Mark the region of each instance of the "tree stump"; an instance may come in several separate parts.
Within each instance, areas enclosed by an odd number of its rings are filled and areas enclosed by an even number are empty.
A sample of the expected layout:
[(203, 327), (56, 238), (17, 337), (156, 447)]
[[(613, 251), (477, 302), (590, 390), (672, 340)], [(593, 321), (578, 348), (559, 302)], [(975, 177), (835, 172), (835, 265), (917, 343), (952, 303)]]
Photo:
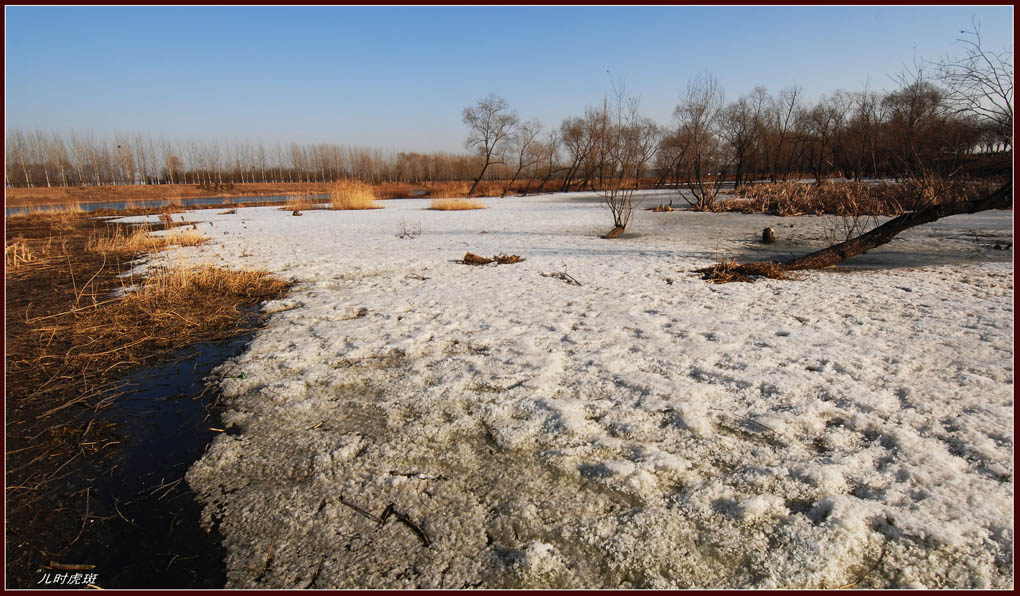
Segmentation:
[(776, 234), (774, 229), (770, 227), (765, 227), (762, 232), (762, 243), (767, 244), (771, 244), (776, 242)]

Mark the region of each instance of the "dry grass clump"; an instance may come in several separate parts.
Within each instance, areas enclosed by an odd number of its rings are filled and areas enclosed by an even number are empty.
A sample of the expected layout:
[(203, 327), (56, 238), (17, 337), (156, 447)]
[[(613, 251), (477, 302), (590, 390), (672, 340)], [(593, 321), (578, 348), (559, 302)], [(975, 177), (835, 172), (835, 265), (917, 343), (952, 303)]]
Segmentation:
[(658, 213), (671, 212), (675, 211), (674, 208), (666, 204), (661, 204), (655, 207), (649, 208), (647, 210)]
[[(239, 299), (243, 301), (260, 300), (267, 296), (278, 296), (289, 286), (286, 282), (276, 279), (262, 271), (234, 271), (207, 265), (195, 266), (177, 265), (179, 266), (158, 268), (147, 276), (141, 285), (133, 292), (127, 293), (122, 302), (128, 310), (146, 312), (153, 317), (163, 317), (161, 310), (168, 308), (181, 308), (182, 304), (203, 300), (202, 295), (219, 294), (232, 300)], [(225, 313), (215, 312), (211, 316), (221, 316)]]
[(112, 363), (118, 368), (143, 363), (162, 354), (197, 342), (210, 341), (234, 335), (242, 324), (244, 307), (253, 305), (264, 299), (282, 296), (289, 285), (261, 271), (232, 271), (207, 265), (198, 267), (179, 265), (154, 269), (132, 292), (125, 292), (123, 298), (97, 308), (84, 308), (49, 323), (57, 332), (67, 336), (72, 346), (62, 354), (63, 366), (79, 371), (79, 376), (86, 374), (103, 374)]
[(847, 181), (824, 181), (818, 185), (791, 181), (743, 186), (736, 189), (737, 198), (716, 202), (713, 211), (737, 211), (747, 213), (760, 213), (782, 216), (813, 215), (866, 216), (896, 216), (908, 211), (954, 201), (974, 199), (992, 190), (991, 183), (984, 181), (979, 182), (963, 179), (914, 178), (899, 182), (883, 182), (876, 184)]
[(702, 274), (702, 278), (710, 283), (746, 282), (750, 283), (761, 277), (784, 280), (790, 279), (781, 265), (773, 262), (754, 262), (741, 265), (734, 261), (730, 261), (695, 270), (695, 272)]
[(525, 260), (524, 258), (517, 255), (511, 254), (501, 254), (493, 257), (493, 261), (498, 264), (515, 264), (521, 262)]
[(487, 207), (480, 202), (467, 199), (432, 199), (428, 208), (430, 210), (448, 211), (465, 210), (486, 209)]
[(5, 249), (5, 263), (8, 270), (17, 270), (21, 265), (32, 261), (33, 256), (26, 242), (18, 240), (7, 242)]
[(836, 215), (858, 214), (863, 215), (893, 215), (902, 213), (902, 205), (886, 202), (874, 195), (869, 185), (856, 182), (834, 182), (826, 181), (819, 184), (811, 184), (789, 181), (783, 182), (760, 184), (739, 187), (736, 191), (740, 198), (720, 201), (716, 204), (716, 211), (738, 211), (746, 213), (761, 213), (780, 216), (815, 215), (831, 214)]
[(871, 187), (872, 194), (882, 201), (903, 206), (904, 210), (911, 210), (959, 201), (975, 200), (994, 191), (998, 185), (998, 181), (985, 179), (977, 180), (962, 178), (949, 179), (931, 176), (933, 177), (913, 178), (900, 182), (883, 182)]
[(50, 315), (29, 319), (27, 332), (49, 340), (27, 344), (32, 354), (17, 354), (27, 362), (35, 362), (32, 374), (51, 380), (35, 390), (37, 396), (43, 388), (59, 393), (82, 382), (88, 391), (74, 391), (75, 397), (47, 411), (45, 415), (96, 397), (109, 389), (103, 385), (112, 381), (130, 367), (145, 364), (174, 350), (197, 342), (212, 341), (234, 335), (242, 328), (245, 308), (265, 299), (283, 296), (290, 284), (259, 271), (232, 271), (207, 265), (198, 267), (179, 265), (172, 267), (156, 268), (130, 291), (125, 291), (121, 299), (79, 300), (89, 292), (87, 286), (79, 289), (71, 309)]
[(376, 197), (371, 186), (357, 180), (350, 179), (340, 181), (334, 184), (330, 192), (330, 208), (336, 210), (351, 210), (374, 209), (383, 208), (376, 201)]
[(117, 226), (91, 235), (85, 246), (86, 251), (105, 254), (129, 255), (148, 252), (157, 252), (168, 248), (173, 245), (182, 246), (196, 246), (205, 242), (209, 239), (196, 230), (180, 230), (175, 228), (170, 230), (163, 236), (155, 236), (151, 234), (151, 230), (147, 225), (136, 229), (129, 233), (122, 227)]
[(491, 258), (483, 257), (474, 253), (467, 252), (460, 263), (470, 265), (485, 265), (494, 263), (498, 265), (511, 264), (515, 264), (523, 261), (526, 259), (517, 255), (502, 253)]
[(208, 238), (196, 230), (190, 229), (185, 230), (173, 229), (168, 231), (164, 237), (167, 247), (172, 246), (197, 246), (206, 242)]

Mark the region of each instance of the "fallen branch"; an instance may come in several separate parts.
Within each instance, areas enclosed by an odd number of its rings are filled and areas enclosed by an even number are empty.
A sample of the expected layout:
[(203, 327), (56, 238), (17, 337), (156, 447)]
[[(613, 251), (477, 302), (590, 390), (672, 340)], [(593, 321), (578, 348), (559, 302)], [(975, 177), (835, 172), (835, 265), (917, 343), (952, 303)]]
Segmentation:
[(383, 524), (391, 515), (395, 517), (415, 532), (422, 541), (425, 547), (429, 547), (431, 542), (423, 530), (418, 525), (413, 522), (405, 515), (395, 510), (393, 503), (390, 503), (384, 511), (381, 518)]
[(581, 283), (564, 271), (565, 272), (545, 273), (540, 273), (541, 276), (546, 277), (560, 279), (570, 284), (579, 286), (582, 285)]
[(343, 495), (339, 495), (338, 499), (342, 504), (352, 509), (361, 515), (375, 522), (381, 526), (384, 522), (384, 521), (361, 508), (349, 502), (344, 499)]

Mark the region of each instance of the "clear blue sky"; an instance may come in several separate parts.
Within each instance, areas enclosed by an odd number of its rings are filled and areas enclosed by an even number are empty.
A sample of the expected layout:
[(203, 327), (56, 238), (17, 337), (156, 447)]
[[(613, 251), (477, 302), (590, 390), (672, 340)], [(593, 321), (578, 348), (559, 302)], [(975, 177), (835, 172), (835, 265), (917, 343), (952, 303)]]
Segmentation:
[(860, 90), (870, 78), (872, 90), (893, 88), (890, 76), (902, 72), (917, 56), (934, 58), (959, 51), (953, 40), (977, 18), (986, 45), (996, 51), (1012, 45), (1013, 7), (571, 7), (6, 7), (6, 128), (91, 131), (101, 136), (138, 132), (173, 138), (317, 142), (376, 147), (387, 150), (462, 151), (465, 129), (460, 119), (463, 107), (492, 92), (502, 95), (524, 117), (538, 117), (548, 129), (610, 92), (610, 75), (624, 80), (629, 94), (640, 96), (642, 113), (665, 125), (688, 79), (704, 71), (716, 75), (730, 101), (761, 84), (773, 91), (798, 83), (810, 100), (836, 89)]

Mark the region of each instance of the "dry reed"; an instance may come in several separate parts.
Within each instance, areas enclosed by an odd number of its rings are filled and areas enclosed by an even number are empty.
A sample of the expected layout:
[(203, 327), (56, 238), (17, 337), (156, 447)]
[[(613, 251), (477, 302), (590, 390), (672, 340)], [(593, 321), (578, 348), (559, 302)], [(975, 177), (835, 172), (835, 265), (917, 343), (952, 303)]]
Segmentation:
[[(130, 291), (124, 291), (129, 280), (120, 276), (130, 269), (130, 258), (112, 258), (86, 249), (86, 244), (97, 241), (97, 222), (83, 217), (67, 219), (68, 227), (56, 226), (53, 214), (8, 219), (6, 232), (34, 256), (31, 265), (9, 272), (7, 279), (6, 339), (7, 469), (7, 518), (23, 545), (20, 558), (8, 561), (8, 572), (39, 569), (39, 552), (76, 541), (90, 516), (87, 489), (100, 473), (112, 473), (121, 454), (116, 451), (121, 437), (111, 435), (114, 423), (103, 422), (96, 414), (121, 396), (124, 375), (133, 367), (154, 364), (195, 343), (227, 338), (256, 323), (249, 308), (264, 299), (281, 297), (288, 285), (261, 272), (216, 270), (211, 267), (154, 269)], [(131, 236), (129, 227), (112, 226), (100, 235), (108, 237), (119, 227), (122, 242)], [(6, 256), (26, 254), (12, 242)], [(72, 514), (80, 525), (68, 527), (65, 521)], [(198, 236), (187, 230), (175, 240)]]
[(501, 182), (495, 182), (483, 181), (478, 184), (473, 195), (475, 197), (493, 197), (500, 196), (505, 188), (506, 184)]
[(10, 270), (17, 270), (21, 265), (32, 261), (33, 255), (28, 246), (25, 242), (16, 240), (7, 243), (5, 247), (5, 261), (6, 267)]
[(128, 233), (123, 227), (115, 227), (102, 232), (91, 234), (85, 246), (86, 251), (97, 253), (125, 255), (165, 250), (171, 246), (197, 246), (208, 240), (205, 236), (194, 230), (187, 230), (169, 229), (164, 236), (153, 236), (148, 226), (144, 226)]
[(434, 198), (466, 198), (470, 188), (470, 183), (462, 181), (448, 181), (446, 182), (436, 182), (427, 190), (427, 196)]
[(382, 198), (409, 198), (415, 196), (421, 189), (414, 185), (408, 183), (396, 182), (382, 182), (375, 186), (375, 195)]
[(487, 207), (480, 202), (466, 199), (432, 199), (428, 208), (430, 210), (448, 211), (465, 210), (486, 209)]
[(782, 280), (790, 279), (785, 270), (780, 264), (772, 262), (754, 262), (740, 265), (735, 261), (730, 261), (695, 270), (702, 275), (702, 279), (712, 283), (746, 282), (750, 283), (761, 277)]
[(371, 186), (357, 180), (349, 179), (335, 183), (330, 192), (330, 208), (336, 210), (358, 210), (383, 208), (383, 206), (377, 203), (375, 194)]
[(713, 210), (768, 214), (783, 216), (813, 215), (866, 216), (896, 216), (908, 211), (944, 203), (975, 198), (991, 190), (988, 182), (977, 182), (964, 179), (953, 180), (931, 177), (910, 179), (900, 182), (883, 182), (875, 184), (847, 181), (826, 181), (816, 184), (789, 181), (742, 186), (736, 189), (737, 198), (717, 202)]

